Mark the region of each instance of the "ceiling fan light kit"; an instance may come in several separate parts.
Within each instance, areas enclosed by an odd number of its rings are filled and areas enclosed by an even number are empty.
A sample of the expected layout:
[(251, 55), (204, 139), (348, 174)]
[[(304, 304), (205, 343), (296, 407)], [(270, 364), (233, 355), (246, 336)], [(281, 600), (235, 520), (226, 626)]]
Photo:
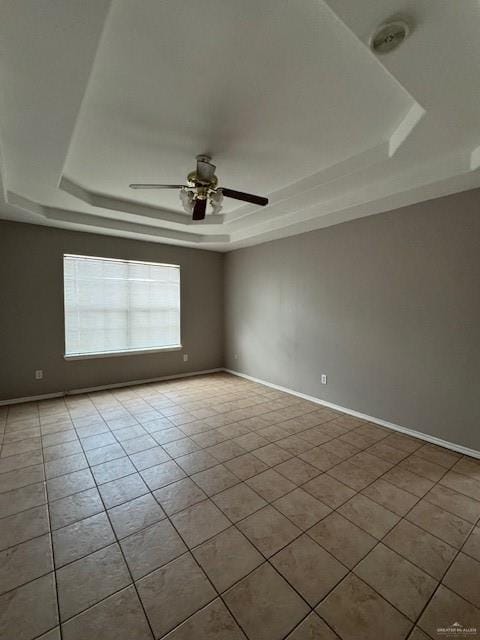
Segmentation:
[(208, 202), (210, 205), (212, 214), (218, 214), (222, 209), (224, 196), (264, 207), (269, 203), (267, 198), (222, 187), (218, 187), (218, 179), (215, 174), (216, 166), (211, 163), (211, 157), (204, 154), (196, 156), (197, 164), (196, 169), (188, 174), (186, 185), (178, 184), (172, 185), (148, 183), (133, 183), (128, 186), (133, 189), (179, 189), (179, 195), (184, 209), (187, 213), (192, 215), (192, 221), (204, 221)]

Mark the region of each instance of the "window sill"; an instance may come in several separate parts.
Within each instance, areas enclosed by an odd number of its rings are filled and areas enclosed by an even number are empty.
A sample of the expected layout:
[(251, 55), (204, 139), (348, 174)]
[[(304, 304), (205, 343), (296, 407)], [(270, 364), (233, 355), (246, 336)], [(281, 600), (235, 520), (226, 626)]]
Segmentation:
[(174, 346), (150, 348), (145, 349), (118, 351), (78, 354), (65, 354), (64, 359), (68, 361), (89, 359), (114, 357), (136, 355), (166, 352), (177, 351), (182, 350), (183, 346), (181, 345), (174, 345)]

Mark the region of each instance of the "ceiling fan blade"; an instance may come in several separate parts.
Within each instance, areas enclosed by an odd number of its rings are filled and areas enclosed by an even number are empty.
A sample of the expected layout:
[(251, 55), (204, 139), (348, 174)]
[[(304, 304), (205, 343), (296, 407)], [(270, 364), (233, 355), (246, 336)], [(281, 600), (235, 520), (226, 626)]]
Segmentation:
[(186, 187), (185, 185), (168, 185), (164, 184), (144, 183), (133, 183), (128, 186), (132, 189), (180, 189)]
[(196, 220), (196, 221), (205, 219), (207, 202), (206, 199), (196, 199), (193, 211), (192, 220)]
[(268, 203), (268, 198), (263, 197), (238, 191), (222, 187), (217, 190), (222, 192), (224, 196), (238, 200), (243, 201), (262, 206), (266, 206)]

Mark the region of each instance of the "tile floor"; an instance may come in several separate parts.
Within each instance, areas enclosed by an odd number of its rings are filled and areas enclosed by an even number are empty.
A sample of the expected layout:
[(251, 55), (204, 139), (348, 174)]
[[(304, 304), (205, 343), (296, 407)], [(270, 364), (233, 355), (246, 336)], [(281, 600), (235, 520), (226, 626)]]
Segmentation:
[(1, 408), (0, 424), (3, 441), (0, 457), (0, 637), (4, 640), (142, 640), (164, 638), (171, 640), (364, 640), (438, 639), (437, 630), (456, 623), (479, 630), (468, 638), (480, 637), (480, 462), (225, 373)]

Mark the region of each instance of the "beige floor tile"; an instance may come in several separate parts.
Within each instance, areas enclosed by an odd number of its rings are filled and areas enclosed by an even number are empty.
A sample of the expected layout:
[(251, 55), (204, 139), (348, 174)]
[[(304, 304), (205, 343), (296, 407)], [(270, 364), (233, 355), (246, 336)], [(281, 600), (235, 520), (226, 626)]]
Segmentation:
[(288, 636), (285, 640), (338, 640), (338, 636), (322, 621), (316, 613), (313, 612), (305, 618)]
[(156, 447), (157, 443), (152, 437), (151, 435), (143, 435), (136, 438), (122, 442), (122, 446), (126, 453), (129, 455), (135, 454), (152, 448)]
[(175, 461), (171, 460), (149, 468), (141, 472), (141, 476), (151, 491), (153, 491), (185, 477), (185, 473)]
[(295, 540), (271, 558), (271, 562), (283, 576), (304, 598), (312, 607), (319, 603), (327, 594), (348, 572), (346, 568), (308, 536), (304, 535)]
[(9, 457), (0, 459), (0, 474), (4, 474), (11, 471), (25, 468), (42, 463), (43, 461), (42, 451), (39, 449), (34, 451), (9, 456)]
[(159, 430), (152, 433), (152, 435), (155, 440), (159, 445), (163, 445), (176, 440), (183, 438), (185, 434), (177, 427), (170, 427), (170, 428)]
[(84, 451), (92, 450), (107, 446), (116, 443), (117, 441), (111, 432), (105, 432), (100, 434), (88, 436), (84, 438), (81, 438), (81, 443)]
[[(285, 438), (285, 434), (282, 439), (276, 440), (276, 444), (290, 452), (291, 454), (296, 456), (307, 451), (314, 447), (311, 443), (301, 437), (297, 435), (292, 435)], [(281, 429), (280, 425), (273, 425), (275, 426), (269, 427), (269, 429)]]
[(440, 580), (456, 553), (456, 550), (445, 542), (427, 532), (406, 520), (401, 520), (386, 536), (383, 540), (384, 544), (415, 564), (431, 576)]
[(326, 471), (341, 463), (342, 458), (336, 455), (327, 449), (322, 448), (322, 446), (318, 446), (299, 455), (298, 457), (322, 471)]
[(350, 573), (325, 599), (316, 610), (343, 640), (371, 640), (375, 638), (393, 640), (404, 640), (411, 627), (411, 622), (365, 583)]
[(166, 517), (163, 511), (153, 496), (150, 493), (139, 497), (108, 510), (108, 515), (111, 521), (115, 533), (119, 539), (132, 534)]
[(359, 494), (352, 498), (338, 509), (339, 513), (350, 520), (355, 524), (366, 531), (371, 535), (379, 539), (383, 537), (400, 519), (397, 515), (371, 500), (367, 497)]
[(171, 630), (209, 602), (215, 598), (215, 592), (191, 555), (187, 553), (155, 571), (137, 582), (138, 591), (151, 625), (157, 638)]
[(88, 467), (88, 463), (84, 453), (79, 453), (74, 455), (54, 460), (45, 464), (45, 475), (47, 479), (53, 478), (59, 476), (74, 472)]
[(106, 483), (131, 474), (136, 472), (135, 468), (128, 458), (126, 457), (117, 459), (92, 467), (92, 472), (97, 483), (100, 484)]
[(103, 640), (152, 640), (152, 635), (140, 602), (134, 588), (131, 585), (67, 621), (62, 627), (63, 640), (86, 640), (87, 638)]
[(227, 516), (233, 522), (237, 522), (268, 504), (245, 483), (240, 483), (214, 496), (212, 499), (215, 503)]
[(443, 580), (443, 584), (466, 600), (470, 602), (480, 609), (480, 563), (464, 553), (460, 553), (455, 559)]
[(242, 447), (232, 440), (228, 440), (228, 441), (217, 444), (208, 448), (208, 453), (209, 453), (216, 458), (218, 462), (224, 462), (232, 459), (245, 453), (245, 451)]
[(480, 479), (480, 460), (465, 456), (458, 460), (452, 468), (453, 471), (466, 475), (471, 476), (476, 479)]
[(270, 506), (267, 506), (238, 523), (238, 527), (249, 539), (266, 557), (270, 557), (295, 538), (300, 535), (301, 530), (297, 527), (277, 510)]
[(155, 491), (154, 496), (168, 515), (171, 515), (204, 500), (208, 496), (189, 478), (185, 478)]
[(0, 519), (46, 503), (47, 501), (45, 485), (42, 481), (28, 486), (18, 488), (4, 493), (0, 493)]
[(467, 540), (463, 548), (463, 552), (480, 561), (480, 527), (478, 526), (473, 529), (471, 534)]
[(98, 465), (115, 460), (116, 459), (125, 457), (125, 449), (119, 444), (117, 443), (96, 449), (90, 450), (85, 453), (87, 459), (90, 465), (94, 466)]
[(296, 485), (301, 485), (307, 482), (322, 473), (317, 468), (298, 458), (294, 457), (276, 466), (275, 470), (280, 473)]
[(449, 469), (461, 458), (461, 454), (455, 453), (452, 451), (448, 451), (441, 447), (431, 444), (427, 444), (416, 450), (415, 455), (431, 462)]
[(47, 480), (47, 489), (48, 499), (50, 502), (81, 491), (89, 489), (95, 486), (95, 483), (92, 475), (89, 469), (83, 469), (71, 473)]
[(217, 599), (196, 613), (190, 618), (171, 632), (165, 636), (165, 640), (209, 640), (246, 640), (246, 637), (237, 624), (220, 599)]
[(480, 610), (444, 586), (440, 585), (418, 622), (418, 626), (432, 638), (438, 638), (438, 629), (446, 629), (451, 628), (452, 624), (457, 621), (465, 628), (477, 628), (477, 633), (480, 626)]
[(61, 499), (57, 501), (52, 502), (49, 506), (52, 530), (66, 526), (74, 522), (88, 517), (104, 511), (104, 507), (97, 489), (93, 488)]
[[(306, 443), (310, 445), (310, 449), (331, 441), (334, 435), (327, 433), (322, 429), (318, 428), (311, 428), (299, 431), (297, 437), (302, 440)], [(331, 453), (335, 453), (333, 450)]]
[(49, 462), (56, 459), (65, 457), (80, 453), (82, 452), (82, 447), (78, 441), (73, 441), (71, 442), (63, 443), (49, 447), (43, 450), (43, 456), (45, 462)]
[(277, 472), (272, 469), (269, 469), (247, 480), (246, 483), (256, 492), (269, 502), (270, 502), (295, 489), (295, 485)]
[[(203, 449), (213, 456), (211, 449), (215, 446), (220, 444), (224, 444), (228, 439), (226, 435), (221, 433), (219, 429), (213, 429), (205, 432), (192, 435), (192, 440), (202, 449)], [(235, 443), (233, 444), (240, 449), (240, 454), (245, 451)], [(218, 456), (214, 456), (219, 463)], [(231, 439), (229, 442), (231, 443)]]
[(179, 457), (198, 450), (199, 447), (192, 439), (183, 437), (182, 439), (174, 441), (175, 442), (166, 443), (163, 447), (171, 457), (175, 459)]
[(414, 622), (437, 587), (438, 581), (430, 576), (404, 558), (380, 543), (354, 568), (355, 574), (367, 583), (398, 609)]
[(20, 469), (1, 474), (0, 479), (0, 494), (15, 490), (35, 483), (38, 483), (44, 480), (44, 469), (43, 464), (38, 464), (24, 469)]
[(264, 561), (263, 557), (238, 529), (231, 527), (194, 549), (193, 554), (219, 592), (223, 592), (258, 566)]
[(129, 573), (117, 543), (89, 555), (57, 570), (58, 597), (61, 617), (64, 621), (117, 591), (126, 586), (131, 582)]
[(394, 448), (386, 443), (384, 439), (381, 441), (376, 443), (367, 449), (366, 451), (371, 454), (381, 458), (389, 462), (397, 463), (409, 455), (409, 453), (402, 450), (403, 449)]
[(337, 513), (332, 513), (325, 518), (308, 531), (308, 534), (317, 542), (345, 565), (351, 568), (365, 556), (373, 547), (377, 543), (376, 539)]
[(241, 436), (233, 439), (233, 441), (239, 445), (246, 451), (253, 451), (259, 448), (269, 444), (268, 440), (259, 435), (255, 433), (248, 433)]
[(172, 522), (186, 543), (190, 548), (195, 547), (230, 526), (230, 523), (225, 516), (216, 506), (211, 500), (204, 500), (176, 514), (171, 517)]
[(419, 448), (424, 445), (424, 442), (420, 440), (414, 438), (400, 433), (394, 433), (386, 437), (382, 442), (394, 448), (403, 450), (408, 453), (412, 453)]
[(331, 508), (324, 504), (302, 489), (298, 488), (278, 499), (273, 503), (276, 508), (298, 526), (300, 529), (305, 530), (311, 527), (331, 512)]
[(363, 490), (362, 494), (398, 515), (403, 516), (418, 502), (419, 498), (412, 494), (380, 478)]
[[(349, 458), (359, 452), (359, 449), (353, 445), (347, 442), (343, 441), (338, 438), (334, 438), (336, 439), (330, 440), (322, 445), (322, 450), (332, 453), (336, 456), (342, 460)], [(327, 428), (328, 424), (321, 427), (323, 428)]]
[(404, 469), (435, 482), (438, 482), (446, 472), (445, 468), (432, 462), (420, 457), (415, 453), (414, 455), (410, 456), (398, 464), (399, 468)]
[(292, 454), (286, 450), (280, 447), (274, 443), (270, 443), (262, 447), (253, 450), (252, 453), (270, 467), (281, 463), (291, 458)]
[(425, 495), (425, 499), (434, 504), (460, 517), (469, 522), (474, 523), (480, 518), (480, 501), (474, 499), (438, 483)]
[(115, 537), (106, 514), (104, 512), (79, 521), (57, 530), (53, 531), (52, 538), (55, 556), (55, 563), (56, 567), (60, 567), (67, 563), (74, 561), (99, 549), (115, 542)]
[(289, 633), (308, 612), (309, 610), (306, 604), (287, 583), (269, 564), (265, 563), (225, 593), (224, 598), (228, 607), (248, 635), (249, 640), (279, 640)]
[(139, 474), (137, 473), (98, 486), (98, 489), (107, 508), (111, 508), (143, 495), (150, 493), (148, 488)]
[(49, 523), (48, 510), (45, 504), (13, 515), (0, 519), (0, 550), (11, 547), (48, 532), (50, 528)]
[(156, 447), (135, 453), (130, 455), (130, 459), (138, 471), (142, 471), (149, 468), (170, 460), (169, 456), (162, 447), (156, 445)]
[(362, 451), (351, 457), (350, 462), (364, 469), (373, 471), (379, 476), (391, 469), (394, 464), (392, 461), (386, 461), (365, 451)]
[(396, 466), (382, 476), (382, 479), (387, 481), (402, 489), (419, 497), (423, 497), (434, 485), (434, 482), (397, 466)]
[[(41, 435), (41, 431), (39, 426), (26, 429), (14, 431), (9, 431), (5, 432), (4, 436), (3, 445), (7, 444), (33, 439)], [(2, 429), (0, 421), (0, 430)]]
[(206, 451), (200, 450), (201, 451), (196, 451), (180, 457), (175, 460), (187, 474), (191, 474), (196, 473), (217, 465), (218, 463), (215, 457)]
[(360, 491), (361, 490), (378, 478), (378, 473), (365, 468), (360, 467), (347, 460), (328, 470), (328, 474), (356, 491)]
[(441, 484), (472, 498), (480, 501), (480, 479), (474, 477), (461, 474), (454, 471), (449, 471), (441, 480)]
[(120, 544), (133, 577), (136, 580), (157, 569), (186, 552), (187, 548), (174, 528), (168, 520), (163, 520), (155, 524), (123, 539)]
[(241, 480), (246, 480), (268, 469), (268, 466), (257, 457), (250, 453), (246, 453), (225, 463), (225, 466), (229, 469)]
[(50, 536), (47, 534), (9, 548), (0, 553), (0, 594), (10, 590), (50, 572), (53, 571), (53, 566)]
[(327, 474), (322, 474), (302, 486), (303, 489), (318, 499), (332, 508), (335, 509), (355, 495), (355, 491), (341, 482), (332, 477)]
[(58, 621), (54, 574), (50, 573), (16, 589), (0, 596), (0, 638), (7, 640), (30, 640), (58, 625)]
[(464, 520), (434, 505), (422, 500), (407, 514), (406, 519), (445, 541), (454, 547), (460, 548), (471, 531), (472, 525)]
[(234, 485), (239, 483), (239, 479), (229, 470), (222, 464), (220, 464), (195, 474), (191, 476), (192, 480), (209, 496), (211, 496), (225, 490)]
[(11, 442), (4, 442), (3, 446), (1, 450), (1, 458), (5, 458), (11, 456), (29, 452), (41, 449), (42, 445), (40, 436), (38, 436)]

